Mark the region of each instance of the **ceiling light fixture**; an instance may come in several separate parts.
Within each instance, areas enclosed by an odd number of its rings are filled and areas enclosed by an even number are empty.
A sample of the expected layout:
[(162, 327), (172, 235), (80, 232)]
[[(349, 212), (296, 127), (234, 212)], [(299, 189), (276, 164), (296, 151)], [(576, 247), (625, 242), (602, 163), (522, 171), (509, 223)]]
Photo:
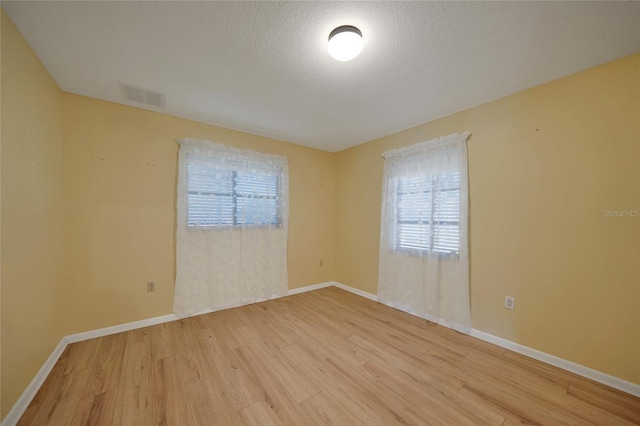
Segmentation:
[(328, 50), (329, 54), (335, 59), (339, 61), (348, 61), (353, 59), (361, 53), (363, 46), (362, 33), (358, 28), (349, 25), (345, 25), (336, 28), (329, 34)]

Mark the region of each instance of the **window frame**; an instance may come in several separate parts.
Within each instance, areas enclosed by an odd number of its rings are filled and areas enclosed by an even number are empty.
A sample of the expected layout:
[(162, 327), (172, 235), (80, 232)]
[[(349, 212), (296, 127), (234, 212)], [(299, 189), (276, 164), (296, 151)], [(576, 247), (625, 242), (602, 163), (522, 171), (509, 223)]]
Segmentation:
[[(238, 173), (245, 173), (237, 167), (223, 166), (221, 160), (206, 156), (200, 156), (192, 154), (186, 154), (186, 192), (185, 190), (187, 208), (186, 211), (186, 230), (196, 231), (224, 230), (246, 228), (283, 228), (282, 199), (282, 179), (283, 167), (278, 165), (273, 166), (267, 165), (268, 161), (259, 159), (251, 159), (251, 163), (255, 163), (257, 169), (262, 169), (266, 172), (261, 174), (268, 176), (272, 176), (276, 179), (275, 195), (266, 198), (275, 200), (275, 222), (263, 223), (243, 223), (239, 222), (237, 198), (243, 199), (252, 198), (264, 198), (264, 196), (250, 196), (239, 194), (237, 190), (237, 179)], [(189, 181), (191, 162), (193, 160), (204, 159), (210, 160), (214, 164), (218, 163), (221, 167), (210, 167), (214, 170), (226, 173), (231, 173), (231, 192), (222, 192), (218, 193), (211, 191), (207, 195), (225, 197), (229, 197), (232, 201), (233, 210), (232, 213), (233, 224), (202, 224), (190, 221), (190, 215), (192, 206), (191, 195), (202, 195), (203, 191), (190, 190)], [(273, 173), (265, 173), (268, 171), (272, 171)]]
[[(398, 177), (395, 189), (395, 212), (393, 225), (392, 242), (393, 251), (410, 255), (421, 256), (436, 257), (439, 259), (458, 259), (460, 255), (460, 228), (461, 212), (459, 204), (457, 211), (458, 221), (444, 220), (438, 220), (436, 225), (434, 219), (437, 213), (437, 205), (440, 198), (439, 194), (443, 192), (457, 191), (459, 198), (462, 189), (461, 176), (460, 172), (454, 171), (447, 173), (425, 173), (419, 176), (420, 180), (431, 181), (424, 186), (428, 189), (419, 192), (423, 194), (430, 193), (429, 213), (428, 220), (423, 221), (419, 220), (401, 220), (400, 209), (402, 194), (409, 194), (409, 192), (401, 192), (401, 181), (416, 178), (416, 176), (406, 177)], [(423, 248), (408, 247), (401, 244), (401, 229), (402, 225), (412, 225), (427, 226), (429, 235), (428, 246)], [(454, 225), (458, 228), (457, 250), (453, 251), (445, 251), (434, 249), (434, 244), (437, 234), (436, 229), (440, 226), (446, 226), (448, 225)], [(438, 188), (444, 176), (458, 174), (456, 181), (457, 185), (444, 188)], [(434, 194), (438, 194), (438, 197), (434, 198)]]

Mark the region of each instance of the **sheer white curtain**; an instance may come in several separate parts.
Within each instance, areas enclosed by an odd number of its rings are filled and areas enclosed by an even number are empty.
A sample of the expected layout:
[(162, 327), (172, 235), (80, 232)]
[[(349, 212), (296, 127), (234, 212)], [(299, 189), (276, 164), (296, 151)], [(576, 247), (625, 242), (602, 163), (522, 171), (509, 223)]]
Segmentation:
[(468, 233), (468, 174), (466, 141), (470, 133), (456, 134), (384, 153), (384, 167), (378, 298), (381, 302), (435, 322), (443, 322), (455, 329), (469, 334), (471, 328), (469, 289)]
[(178, 182), (177, 188), (176, 275), (174, 302), (174, 312), (181, 317), (209, 310), (235, 306), (286, 295), (288, 285), (287, 262), (288, 206), (288, 167), (286, 158), (222, 145), (207, 141), (192, 139), (180, 139)]

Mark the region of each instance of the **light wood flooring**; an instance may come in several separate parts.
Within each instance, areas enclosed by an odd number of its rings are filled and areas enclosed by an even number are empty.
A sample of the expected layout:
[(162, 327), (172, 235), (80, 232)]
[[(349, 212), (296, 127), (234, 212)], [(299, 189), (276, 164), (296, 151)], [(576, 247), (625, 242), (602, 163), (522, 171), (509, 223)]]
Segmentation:
[(99, 338), (69, 345), (19, 423), (25, 425), (225, 425), (229, 424), (278, 425), (328, 424), (345, 425), (437, 424), (441, 425), (586, 424), (611, 425), (640, 424), (640, 400), (564, 371), (333, 287), (311, 292)]

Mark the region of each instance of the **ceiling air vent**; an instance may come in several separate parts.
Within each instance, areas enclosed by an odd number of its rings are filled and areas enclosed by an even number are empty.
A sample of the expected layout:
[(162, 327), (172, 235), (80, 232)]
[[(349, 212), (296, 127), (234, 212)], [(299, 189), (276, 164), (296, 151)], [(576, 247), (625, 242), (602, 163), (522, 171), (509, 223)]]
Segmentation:
[(166, 99), (164, 94), (147, 90), (142, 88), (129, 85), (128, 84), (120, 83), (121, 92), (123, 97), (128, 100), (143, 103), (154, 106), (161, 107), (165, 107)]

